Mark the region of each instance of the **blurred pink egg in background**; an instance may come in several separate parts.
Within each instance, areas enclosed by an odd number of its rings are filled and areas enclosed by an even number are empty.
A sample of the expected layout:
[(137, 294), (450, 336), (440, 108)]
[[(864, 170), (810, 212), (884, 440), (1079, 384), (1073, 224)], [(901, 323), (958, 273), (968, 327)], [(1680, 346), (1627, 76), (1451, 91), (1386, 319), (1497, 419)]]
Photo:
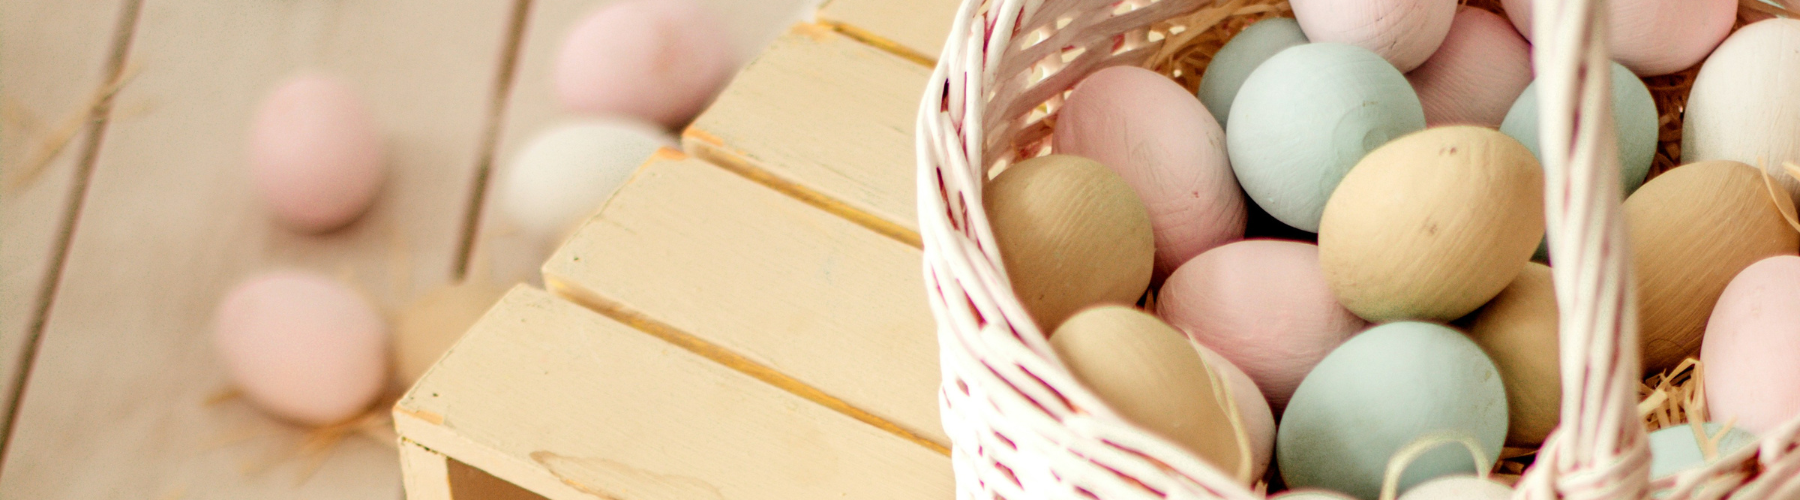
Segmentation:
[(701, 5), (691, 0), (624, 0), (604, 6), (580, 22), (568, 36), (554, 67), (554, 92), (566, 108), (577, 112), (601, 115), (625, 115), (679, 129), (703, 109), (734, 73), (737, 63), (725, 28)]
[(1710, 420), (1723, 423), (1735, 417), (1737, 427), (1760, 435), (1800, 416), (1800, 256), (1785, 255), (1764, 259), (1744, 269), (1727, 287), (1714, 308), (1703, 337), (1701, 355), (1704, 368), (1704, 384)]
[(1501, 16), (1482, 9), (1464, 6), (1457, 11), (1448, 35), (1435, 53), (1420, 66), (1406, 75), (1421, 100), (1428, 126), (1455, 124), (1470, 124), (1496, 128), (1500, 126), (1511, 107), (1533, 78), (1529, 43)]
[(387, 385), (389, 370), (389, 336), (383, 318), (358, 292), (330, 278), (299, 271), (276, 271), (252, 277), (228, 293), (216, 311), (213, 338), (217, 352), (231, 378), (251, 402), (275, 416), (304, 425), (325, 425), (345, 421), (365, 411)]
[(266, 98), (250, 130), (250, 166), (253, 182), (274, 217), (289, 227), (306, 232), (324, 232), (346, 225), (368, 209), (380, 189), (386, 170), (385, 152), (380, 130), (371, 112), (352, 87), (341, 81), (321, 75), (303, 75), (283, 83)]

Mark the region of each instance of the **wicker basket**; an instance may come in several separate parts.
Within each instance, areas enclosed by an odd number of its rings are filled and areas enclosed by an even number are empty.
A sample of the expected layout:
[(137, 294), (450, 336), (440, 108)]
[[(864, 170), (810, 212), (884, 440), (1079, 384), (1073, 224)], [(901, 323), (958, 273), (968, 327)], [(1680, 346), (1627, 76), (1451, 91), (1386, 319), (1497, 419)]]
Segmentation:
[[(1045, 152), (1054, 115), (1064, 95), (1084, 76), (1106, 66), (1144, 64), (1161, 46), (1152, 26), (1213, 5), (1202, 0), (965, 0), (921, 104), (918, 126), (918, 203), (926, 288), (938, 326), (942, 372), (941, 417), (951, 441), (959, 499), (1081, 498), (1190, 498), (1253, 499), (1261, 496), (1166, 440), (1126, 422), (1070, 375), (1010, 288), (981, 200), (983, 183), (995, 168)], [(1659, 492), (1670, 498), (1800, 499), (1800, 418), (1764, 436), (1760, 447), (1747, 447), (1708, 466), (1653, 485), (1648, 479), (1649, 459), (1644, 429), (1635, 406), (1639, 372), (1636, 314), (1619, 202), (1618, 162), (1612, 130), (1602, 0), (1538, 0), (1535, 32), (1535, 70), (1539, 76), (1550, 251), (1558, 263), (1553, 272), (1560, 309), (1564, 425), (1552, 435), (1516, 487), (1516, 498), (1635, 499)]]

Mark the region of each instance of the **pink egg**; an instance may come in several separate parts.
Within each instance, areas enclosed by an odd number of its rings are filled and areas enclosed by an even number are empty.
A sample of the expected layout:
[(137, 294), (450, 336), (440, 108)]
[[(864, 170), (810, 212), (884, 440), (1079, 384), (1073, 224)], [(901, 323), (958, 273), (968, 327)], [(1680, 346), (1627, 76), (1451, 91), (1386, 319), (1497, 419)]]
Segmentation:
[(1245, 373), (1216, 352), (1195, 342), (1195, 347), (1207, 365), (1219, 371), (1226, 379), (1239, 415), (1244, 426), (1252, 454), (1251, 478), (1262, 478), (1266, 473), (1274, 452), (1276, 425), (1268, 402), (1256, 385)]
[(1417, 68), (1406, 75), (1419, 97), (1429, 126), (1469, 124), (1498, 128), (1514, 103), (1533, 79), (1529, 45), (1504, 18), (1485, 10), (1465, 6), (1458, 9), (1448, 35), (1433, 55)]
[(1279, 416), (1298, 385), (1321, 359), (1368, 324), (1342, 307), (1332, 293), (1320, 268), (1317, 245), (1279, 240), (1247, 240), (1215, 248), (1186, 263), (1168, 277), (1157, 298), (1158, 315), (1196, 341), (1216, 351), (1247, 374), (1267, 398), (1274, 413)]
[(304, 425), (325, 425), (349, 419), (365, 411), (385, 387), (389, 369), (388, 347), (389, 339), (383, 319), (361, 295), (346, 286), (325, 277), (299, 271), (278, 271), (252, 277), (227, 294), (216, 313), (214, 329), (215, 348), (230, 376), (248, 399), (273, 415)]
[(1458, 4), (1458, 0), (1290, 0), (1295, 16), (1307, 38), (1313, 42), (1331, 42), (1355, 45), (1379, 54), (1402, 72), (1412, 71), (1433, 54), (1449, 32)]
[(1155, 279), (1160, 279), (1191, 258), (1217, 246), (1243, 238), (1246, 218), (1245, 202), (1226, 153), (1224, 133), (1212, 115), (1195, 96), (1165, 76), (1142, 68), (1119, 66), (1096, 71), (1077, 85), (1061, 109), (1053, 136), (1056, 152), (1085, 157), (1099, 162), (1121, 175), (1148, 208), (1156, 247)]
[[(1613, 59), (1639, 76), (1653, 76), (1673, 73), (1693, 66), (1701, 61), (1729, 34), (1736, 17), (1738, 2), (1734, 0), (1632, 0), (1609, 2), (1609, 43)], [(1514, 25), (1527, 40), (1533, 39), (1531, 9), (1533, 0), (1502, 0), (1504, 9)]]
[(622, 0), (603, 7), (583, 20), (570, 32), (556, 63), (554, 81), (556, 93), (564, 106), (574, 111), (602, 115), (628, 115), (677, 129), (691, 120), (725, 84), (737, 67), (725, 30), (703, 6), (691, 0)]
[(249, 151), (252, 178), (267, 207), (280, 222), (301, 231), (322, 232), (344, 226), (368, 209), (377, 194), (384, 176), (385, 153), (379, 128), (368, 108), (348, 84), (320, 75), (305, 75), (284, 83), (267, 97), (252, 126)]
[(1800, 417), (1800, 256), (1787, 255), (1767, 258), (1747, 267), (1731, 281), (1715, 306), (1704, 333), (1701, 355), (1707, 403), (1712, 421), (1723, 422), (1735, 417), (1737, 427), (1759, 435)]

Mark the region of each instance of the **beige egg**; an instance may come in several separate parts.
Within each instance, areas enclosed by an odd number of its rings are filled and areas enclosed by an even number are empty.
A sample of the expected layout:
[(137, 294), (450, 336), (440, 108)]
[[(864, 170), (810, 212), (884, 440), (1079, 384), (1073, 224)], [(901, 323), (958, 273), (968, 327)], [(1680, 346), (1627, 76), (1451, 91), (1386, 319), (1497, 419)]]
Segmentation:
[(1762, 175), (1753, 167), (1734, 161), (1719, 160), (1693, 163), (1670, 170), (1648, 182), (1623, 203), (1638, 287), (1640, 338), (1644, 370), (1652, 372), (1670, 368), (1699, 350), (1707, 320), (1727, 285), (1740, 271), (1769, 256), (1794, 254), (1800, 250), (1800, 234), (1784, 220), (1781, 210), (1793, 211), (1793, 204), (1784, 189), (1770, 189)]
[(474, 279), (451, 285), (445, 285), (420, 297), (400, 311), (396, 318), (394, 358), (397, 381), (404, 386), (412, 386), (504, 293), (506, 289), (483, 280)]
[(1244, 429), (1233, 413), (1228, 381), (1207, 364), (1181, 333), (1149, 314), (1128, 306), (1106, 305), (1083, 310), (1066, 321), (1051, 338), (1053, 348), (1075, 376), (1121, 416), (1184, 447), (1228, 475), (1247, 485), (1252, 479), (1252, 456)]
[(1490, 128), (1468, 126), (1430, 128), (1395, 140), (1371, 152), (1350, 171), (1326, 204), (1319, 234), (1320, 265), (1334, 293), (1347, 309), (1370, 321), (1417, 319), (1450, 321), (1470, 313), (1495, 296), (1521, 272), (1544, 232), (1543, 172), (1531, 152), (1515, 140)]
[(1147, 290), (1154, 263), (1154, 240), (1147, 208), (1121, 177), (1098, 162), (1072, 155), (1050, 155), (1019, 162), (995, 177), (986, 187), (984, 205), (1012, 287), (1042, 331), (1051, 332), (1074, 311), (1099, 303), (1133, 303)]
[(1263, 478), (1273, 458), (1276, 423), (1269, 403), (1255, 383), (1247, 374), (1221, 355), (1198, 343), (1191, 343), (1201, 355), (1203, 361), (1225, 379), (1240, 423), (1245, 432), (1246, 443), (1250, 450), (1251, 464), (1250, 478)]
[(1560, 416), (1561, 386), (1559, 358), (1558, 311), (1550, 268), (1534, 262), (1528, 264), (1513, 282), (1474, 315), (1467, 331), (1471, 337), (1495, 363), (1504, 383), (1509, 409), (1508, 445), (1537, 448), (1558, 424)]

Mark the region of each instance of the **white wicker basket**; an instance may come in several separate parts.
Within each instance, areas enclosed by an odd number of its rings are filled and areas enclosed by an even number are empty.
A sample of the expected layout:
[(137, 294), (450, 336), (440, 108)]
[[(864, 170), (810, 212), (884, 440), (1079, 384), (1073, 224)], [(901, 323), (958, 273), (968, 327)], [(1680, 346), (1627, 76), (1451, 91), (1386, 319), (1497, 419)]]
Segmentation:
[[(1110, 499), (1147, 498), (1253, 499), (1261, 496), (1166, 440), (1128, 423), (1072, 378), (1010, 288), (980, 197), (991, 169), (1044, 152), (1056, 107), (1080, 78), (1102, 67), (1142, 63), (1158, 49), (1149, 27), (1213, 4), (1202, 0), (965, 0), (921, 104), (918, 126), (918, 203), (926, 288), (937, 323), (943, 376), (940, 397), (942, 422), (951, 440), (959, 499), (1093, 498)], [(1651, 485), (1645, 432), (1635, 407), (1639, 372), (1636, 314), (1619, 202), (1618, 162), (1612, 132), (1602, 0), (1538, 0), (1535, 15), (1536, 72), (1539, 77), (1550, 252), (1557, 258), (1553, 274), (1562, 316), (1563, 425), (1549, 440), (1516, 488), (1516, 498), (1639, 499), (1657, 490), (1671, 498), (1800, 499), (1800, 418), (1765, 436), (1760, 447), (1750, 447), (1668, 482)]]

